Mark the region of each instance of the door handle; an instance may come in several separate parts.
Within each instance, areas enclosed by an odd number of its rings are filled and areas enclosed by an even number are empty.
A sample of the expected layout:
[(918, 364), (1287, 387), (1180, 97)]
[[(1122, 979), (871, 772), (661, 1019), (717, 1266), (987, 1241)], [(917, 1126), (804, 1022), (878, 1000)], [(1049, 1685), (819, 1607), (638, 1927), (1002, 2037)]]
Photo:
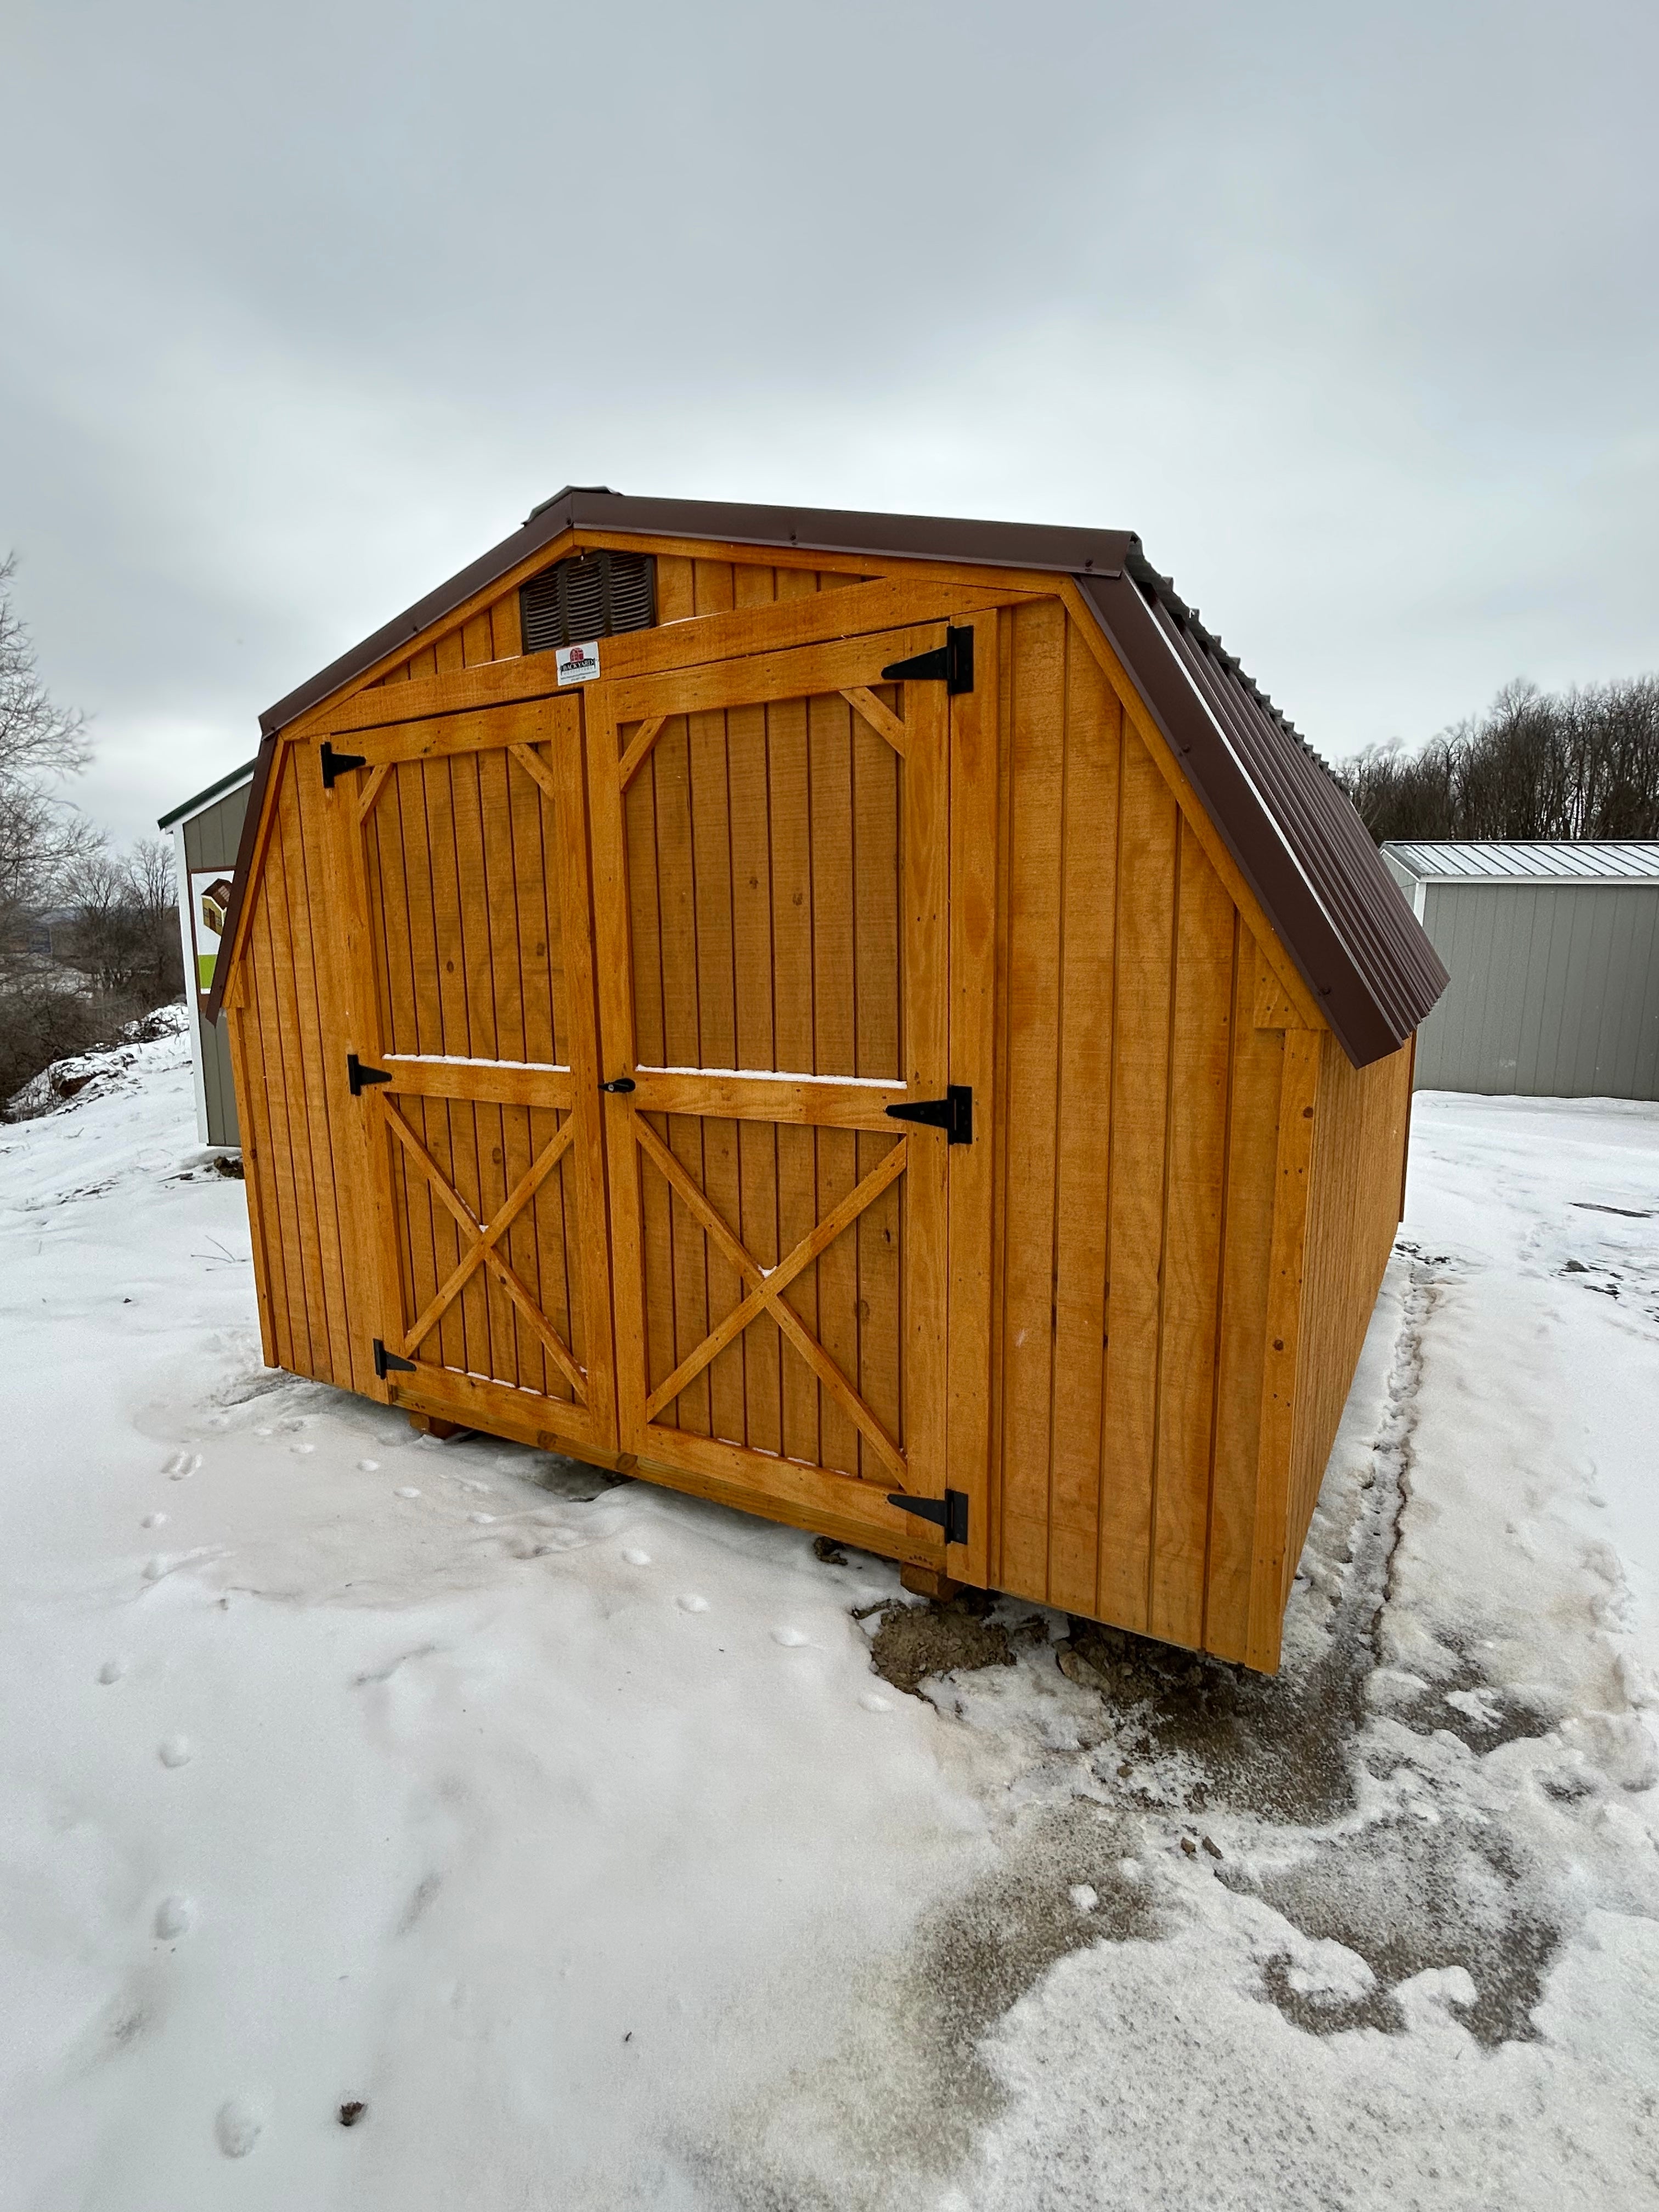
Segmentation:
[(630, 1093), (637, 1088), (635, 1079), (629, 1076), (623, 1076), (604, 1083), (599, 1086), (602, 1091), (611, 1093)]

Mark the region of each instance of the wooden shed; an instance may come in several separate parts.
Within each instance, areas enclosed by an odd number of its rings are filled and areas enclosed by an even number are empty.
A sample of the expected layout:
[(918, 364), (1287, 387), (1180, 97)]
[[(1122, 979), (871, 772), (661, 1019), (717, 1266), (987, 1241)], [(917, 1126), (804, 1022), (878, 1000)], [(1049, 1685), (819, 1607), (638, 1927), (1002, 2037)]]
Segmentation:
[(529, 1441), (872, 1549), (929, 1577), (994, 1588), (1269, 1670), (1278, 1664), (1284, 1604), (1401, 1211), (1413, 1033), (1445, 975), (1345, 796), (1315, 756), (1144, 556), (1133, 533), (645, 499), (576, 489), (267, 713), (215, 991), (228, 1012), (266, 1359), (438, 1421)]

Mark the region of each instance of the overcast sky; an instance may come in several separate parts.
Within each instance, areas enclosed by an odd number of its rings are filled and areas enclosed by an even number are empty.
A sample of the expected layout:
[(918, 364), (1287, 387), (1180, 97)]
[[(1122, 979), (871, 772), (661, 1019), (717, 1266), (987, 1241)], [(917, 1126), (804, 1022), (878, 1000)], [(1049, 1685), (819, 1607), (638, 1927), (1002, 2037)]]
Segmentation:
[(1659, 9), (1644, 4), (1146, 5), (832, 4), (418, 5), (0, 0), (0, 542), (21, 556), (17, 592), (53, 691), (92, 714), (99, 755), (81, 797), (123, 839), (253, 750), (258, 709), (495, 540), (560, 485), (1127, 526), (1327, 755), (1443, 727), (1516, 674), (1554, 685), (1659, 667), (1659, 308), (1654, 101)]

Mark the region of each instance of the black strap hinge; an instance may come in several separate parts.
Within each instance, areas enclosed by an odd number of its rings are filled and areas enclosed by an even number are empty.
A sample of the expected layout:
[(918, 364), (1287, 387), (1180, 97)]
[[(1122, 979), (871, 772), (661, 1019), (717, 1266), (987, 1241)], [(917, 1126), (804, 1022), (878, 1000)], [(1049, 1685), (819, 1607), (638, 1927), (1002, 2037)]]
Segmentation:
[(393, 1079), (389, 1072), (365, 1066), (353, 1052), (347, 1056), (349, 1086), (352, 1097), (360, 1096), (364, 1088), (370, 1085), (389, 1084)]
[(884, 1110), (890, 1118), (946, 1129), (950, 1145), (969, 1144), (973, 1141), (972, 1086), (950, 1085), (945, 1098), (908, 1103), (890, 1104)]
[(888, 1503), (896, 1508), (941, 1527), (945, 1543), (966, 1544), (969, 1540), (969, 1494), (948, 1488), (940, 1500), (911, 1496), (902, 1493), (889, 1493)]
[(949, 696), (970, 693), (974, 687), (974, 631), (971, 626), (950, 626), (945, 645), (884, 667), (881, 672), (882, 681), (945, 681)]
[(377, 1337), (373, 1341), (374, 1366), (377, 1377), (384, 1381), (392, 1370), (416, 1372), (416, 1362), (389, 1352), (381, 1340)]
[(323, 784), (325, 789), (331, 789), (338, 775), (367, 766), (366, 757), (337, 753), (328, 741), (325, 740), (320, 746), (319, 756)]

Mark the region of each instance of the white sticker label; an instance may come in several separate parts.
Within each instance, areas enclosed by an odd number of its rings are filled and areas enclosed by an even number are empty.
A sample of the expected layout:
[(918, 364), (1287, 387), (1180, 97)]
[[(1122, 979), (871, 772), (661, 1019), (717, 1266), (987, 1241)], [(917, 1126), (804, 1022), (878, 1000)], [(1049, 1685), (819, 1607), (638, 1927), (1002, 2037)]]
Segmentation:
[(574, 644), (556, 648), (556, 674), (559, 685), (594, 680), (599, 674), (599, 646), (597, 641), (583, 644)]

